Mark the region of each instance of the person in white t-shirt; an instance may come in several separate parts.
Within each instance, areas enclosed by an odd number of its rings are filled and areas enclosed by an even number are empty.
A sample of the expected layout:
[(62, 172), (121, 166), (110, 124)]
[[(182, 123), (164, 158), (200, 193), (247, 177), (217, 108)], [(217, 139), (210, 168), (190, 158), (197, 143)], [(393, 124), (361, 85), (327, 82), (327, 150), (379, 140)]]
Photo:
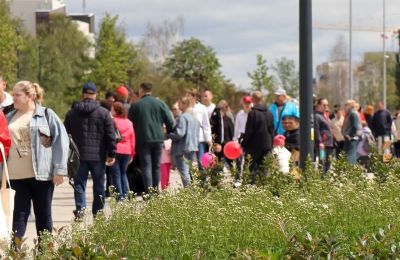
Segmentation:
[(13, 110), (14, 110), (13, 100), (12, 96), (8, 93), (6, 91), (6, 81), (0, 72), (0, 110), (2, 110), (5, 115), (9, 112)]
[(291, 156), (291, 152), (286, 149), (285, 146), (285, 137), (282, 135), (276, 135), (274, 138), (272, 154), (275, 155), (278, 161), (280, 171), (285, 174), (288, 174), (290, 171), (289, 163)]
[(199, 130), (199, 141), (198, 139), (199, 145), (197, 155), (197, 160), (199, 169), (202, 170), (201, 159), (204, 153), (208, 152), (209, 148), (212, 143), (212, 139), (210, 121), (208, 115), (208, 111), (206, 107), (198, 101), (198, 97), (199, 97), (198, 93), (196, 89), (191, 89), (186, 91), (186, 95), (189, 100), (196, 118), (200, 125)]
[(212, 101), (213, 97), (211, 90), (207, 89), (205, 89), (202, 94), (201, 97), (201, 103), (207, 108), (208, 114), (208, 118), (210, 119), (213, 112), (216, 106)]
[[(252, 107), (252, 100), (251, 96), (244, 96), (242, 100), (242, 107), (244, 108), (237, 113), (235, 121), (234, 134), (233, 140), (236, 141), (241, 142), (242, 135), (245, 133), (245, 130), (248, 114)], [(238, 170), (236, 175), (235, 178), (235, 186), (239, 186), (241, 182), (242, 175), (244, 163), (244, 153), (245, 155), (244, 151), (237, 161), (237, 166)]]

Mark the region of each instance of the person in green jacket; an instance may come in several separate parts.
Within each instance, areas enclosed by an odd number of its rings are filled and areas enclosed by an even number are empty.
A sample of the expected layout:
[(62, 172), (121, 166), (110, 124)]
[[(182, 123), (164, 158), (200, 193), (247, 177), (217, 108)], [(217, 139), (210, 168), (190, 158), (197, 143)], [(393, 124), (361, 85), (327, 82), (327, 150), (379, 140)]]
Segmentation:
[(145, 188), (145, 192), (148, 193), (150, 188), (157, 190), (160, 179), (160, 162), (164, 136), (163, 126), (165, 125), (168, 133), (172, 133), (174, 122), (170, 111), (165, 103), (151, 95), (152, 89), (153, 87), (151, 83), (141, 83), (139, 90), (139, 94), (141, 98), (138, 102), (132, 104), (129, 110), (128, 117), (133, 123), (136, 136), (136, 140), (137, 154), (139, 158), (140, 164), (143, 174), (143, 181)]

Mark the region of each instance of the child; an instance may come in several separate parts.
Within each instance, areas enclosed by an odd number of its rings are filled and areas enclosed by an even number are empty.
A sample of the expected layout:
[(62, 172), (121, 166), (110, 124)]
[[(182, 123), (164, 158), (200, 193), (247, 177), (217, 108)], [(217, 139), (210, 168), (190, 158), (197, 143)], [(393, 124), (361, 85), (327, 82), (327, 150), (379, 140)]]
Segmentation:
[(276, 156), (277, 157), (280, 171), (285, 174), (288, 174), (290, 170), (289, 163), (291, 157), (291, 153), (285, 148), (285, 137), (282, 135), (276, 135), (274, 138), (272, 154)]
[(296, 164), (298, 163), (299, 159), (299, 152), (300, 148), (299, 139), (300, 134), (299, 131), (299, 120), (297, 117), (291, 116), (284, 116), (282, 120), (282, 125), (285, 131), (283, 135), (284, 135), (285, 139), (285, 146), (292, 154), (292, 161)]
[(362, 135), (361, 134), (361, 139), (357, 146), (357, 150), (358, 162), (368, 170), (370, 169), (371, 163), (369, 155), (372, 153), (373, 147), (375, 144), (375, 140), (371, 130), (366, 123), (363, 123), (363, 127), (361, 131)]
[(161, 190), (164, 190), (169, 184), (170, 177), (171, 161), (171, 146), (172, 140), (170, 139), (166, 139), (168, 140), (164, 140), (160, 163), (161, 179)]

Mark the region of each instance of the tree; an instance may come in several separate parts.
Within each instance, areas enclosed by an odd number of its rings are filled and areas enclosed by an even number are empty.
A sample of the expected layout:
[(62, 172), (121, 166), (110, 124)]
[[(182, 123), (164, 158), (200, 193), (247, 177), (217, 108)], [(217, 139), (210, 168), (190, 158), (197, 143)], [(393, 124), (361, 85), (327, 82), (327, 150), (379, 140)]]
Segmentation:
[(251, 84), (252, 88), (252, 91), (262, 91), (262, 92), (266, 91), (268, 96), (266, 102), (269, 103), (273, 100), (274, 85), (273, 82), (273, 76), (269, 76), (267, 64), (267, 62), (260, 53), (257, 56), (257, 67), (252, 73), (248, 72), (247, 74), (250, 79), (252, 80)]
[(184, 26), (184, 22), (182, 17), (178, 17), (173, 20), (164, 20), (162, 25), (155, 25), (150, 22), (147, 26), (147, 32), (143, 42), (146, 53), (155, 68), (159, 68), (165, 60), (173, 45), (179, 41), (180, 36), (183, 32)]
[(17, 69), (18, 59), (17, 50), (21, 40), (16, 29), (17, 27), (17, 22), (11, 18), (7, 1), (3, 0), (0, 0), (0, 57), (0, 70), (5, 78), (10, 82), (15, 82), (17, 75)]
[(133, 44), (127, 40), (124, 28), (118, 27), (117, 28), (118, 16), (113, 17), (108, 14), (107, 13), (101, 22), (99, 34), (96, 41), (96, 55), (91, 72), (88, 78), (94, 82), (99, 88), (100, 92), (104, 92), (108, 89), (113, 89), (117, 86), (123, 84), (130, 85), (132, 78), (136, 77), (143, 69), (141, 57)]
[(90, 44), (88, 40), (78, 29), (77, 25), (66, 16), (61, 15), (52, 15), (50, 20), (46, 23), (41, 24), (38, 30), (38, 43), (39, 83), (46, 90), (45, 101), (45, 105), (52, 107), (60, 115), (64, 115), (70, 104), (79, 97), (83, 78), (89, 67), (87, 54)]
[(163, 65), (164, 71), (173, 78), (177, 80), (182, 79), (196, 85), (198, 89), (202, 89), (207, 88), (213, 91), (214, 94), (217, 98), (222, 96), (224, 79), (219, 70), (221, 66), (216, 56), (216, 54), (212, 48), (204, 45), (201, 41), (195, 38), (190, 38), (192, 39), (182, 41), (175, 45)]
[[(382, 58), (384, 53), (378, 52), (371, 52), (364, 54), (362, 65), (359, 70), (357, 77), (360, 84), (359, 91), (359, 95), (360, 103), (364, 105), (367, 104), (373, 104), (379, 100), (383, 101), (383, 62)], [(394, 110), (399, 102), (399, 98), (396, 92), (395, 77), (395, 57), (394, 53), (387, 53), (387, 73), (386, 77), (387, 81), (387, 106), (389, 110)]]
[(284, 89), (286, 90), (288, 95), (294, 98), (298, 98), (299, 94), (299, 73), (297, 69), (296, 70), (295, 62), (284, 57), (283, 57), (279, 59), (278, 59), (272, 69), (276, 74), (276, 77), (274, 77), (274, 81), (280, 86)]

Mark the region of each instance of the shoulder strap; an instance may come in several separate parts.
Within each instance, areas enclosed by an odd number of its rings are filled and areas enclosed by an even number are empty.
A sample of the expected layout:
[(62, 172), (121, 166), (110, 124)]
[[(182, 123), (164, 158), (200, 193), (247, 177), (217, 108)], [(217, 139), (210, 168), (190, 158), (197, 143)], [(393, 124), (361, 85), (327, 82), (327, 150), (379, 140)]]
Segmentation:
[(3, 170), (2, 179), (1, 188), (2, 190), (6, 189), (6, 185), (7, 183), (9, 187), (11, 187), (9, 178), (9, 174), (7, 165), (7, 161), (6, 159), (4, 147), (3, 143), (0, 142), (0, 151), (3, 158)]
[(286, 101), (282, 108), (280, 112), (279, 113), (279, 108), (277, 104), (278, 120), (278, 122), (274, 130), (275, 130), (275, 132), (276, 134), (279, 128), (279, 124), (281, 123), (282, 117), (283, 112), (286, 106), (287, 102)]
[(49, 117), (48, 113), (48, 109), (46, 106), (45, 111), (45, 117), (47, 122), (49, 123)]

